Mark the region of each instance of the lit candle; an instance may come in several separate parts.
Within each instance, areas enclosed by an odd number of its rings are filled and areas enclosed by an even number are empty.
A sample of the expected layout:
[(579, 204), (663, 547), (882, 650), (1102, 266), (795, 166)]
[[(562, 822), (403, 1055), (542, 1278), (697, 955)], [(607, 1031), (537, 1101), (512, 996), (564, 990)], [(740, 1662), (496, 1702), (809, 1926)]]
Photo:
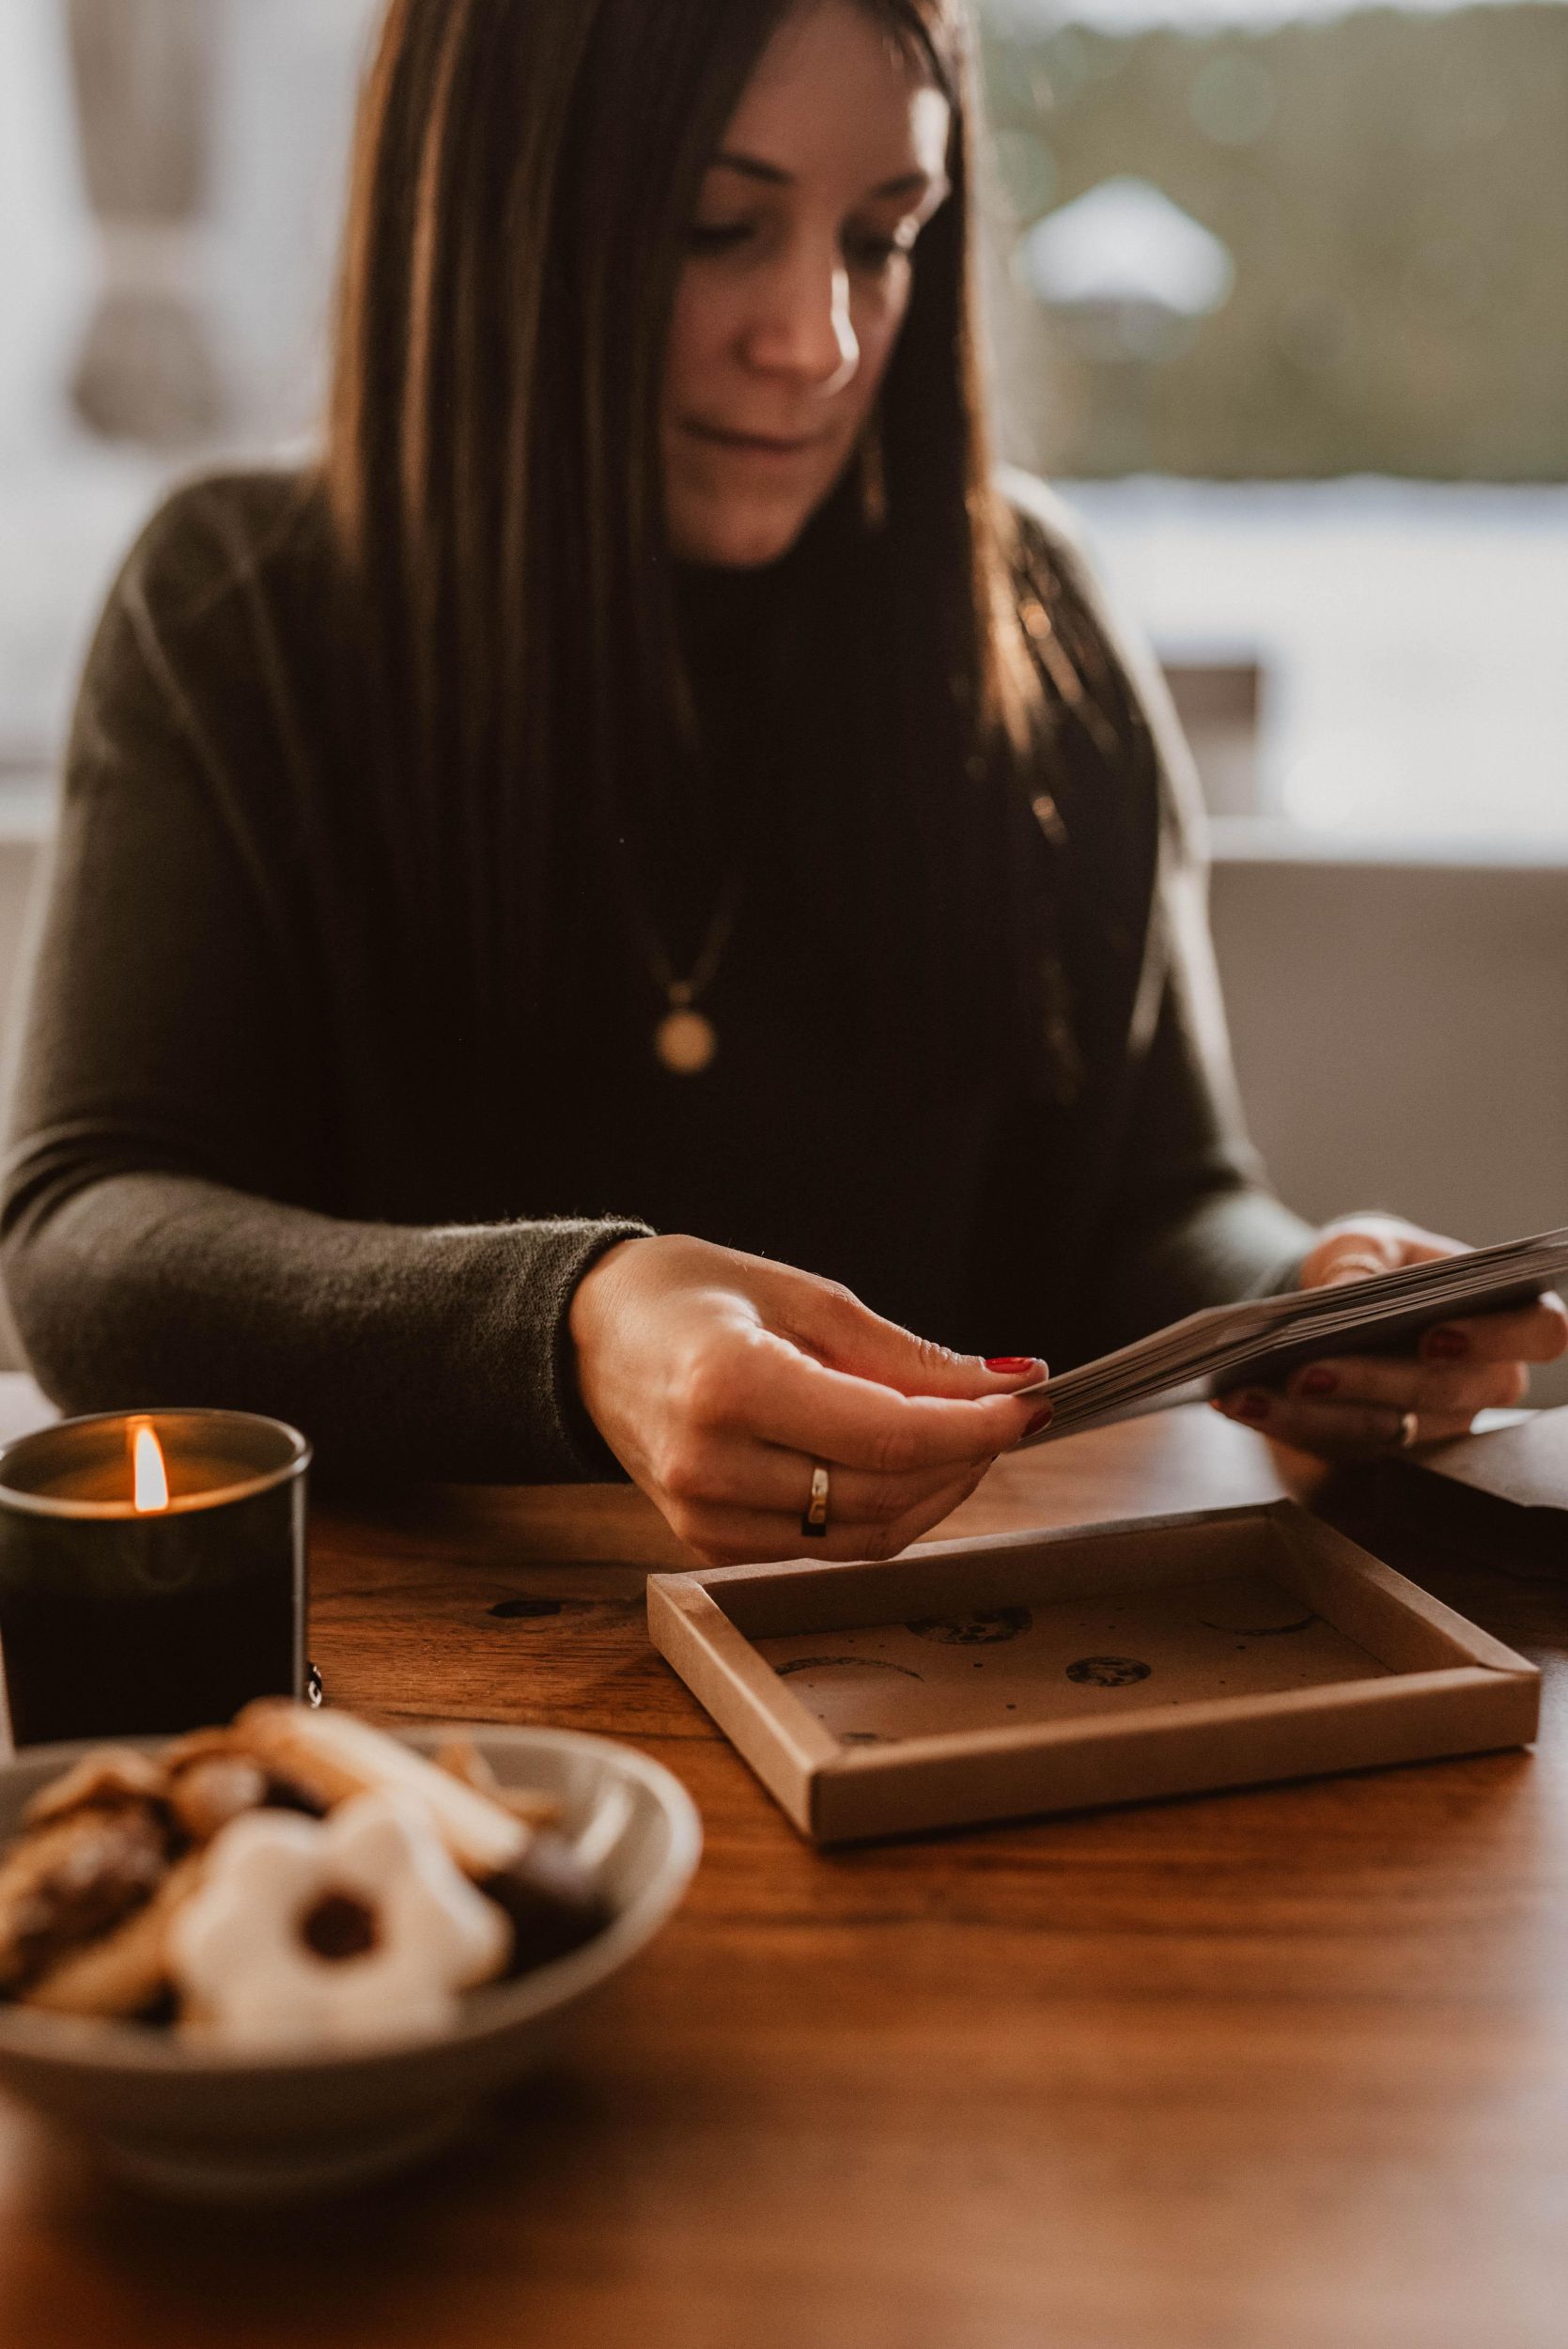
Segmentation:
[(100, 1415), (59, 1423), (0, 1451), (0, 1632), (15, 1744), (62, 1738), (170, 1732), (225, 1719), (254, 1695), (304, 1693), (305, 1510), (309, 1443), (283, 1423), (244, 1413), (194, 1409)]
[(156, 1434), (149, 1424), (142, 1424), (134, 1428), (132, 1439), (133, 1479), (133, 1502), (138, 1513), (167, 1509), (169, 1498), (166, 1470)]

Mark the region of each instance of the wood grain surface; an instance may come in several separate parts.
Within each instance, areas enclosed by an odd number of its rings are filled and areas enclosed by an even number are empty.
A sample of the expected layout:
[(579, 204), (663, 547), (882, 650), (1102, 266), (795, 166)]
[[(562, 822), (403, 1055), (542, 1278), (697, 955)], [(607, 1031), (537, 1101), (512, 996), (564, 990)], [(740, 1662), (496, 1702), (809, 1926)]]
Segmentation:
[[(1421, 1579), (1545, 1668), (1545, 1726), (1537, 1750), (817, 1854), (804, 1846), (644, 1637), (643, 1577), (682, 1553), (632, 1492), (432, 1490), (317, 1514), (312, 1645), (334, 1701), (387, 1719), (547, 1721), (620, 1735), (671, 1766), (702, 1808), (707, 1850), (685, 1908), (583, 2020), (553, 2070), (505, 2100), (480, 2133), (442, 2166), (353, 2201), (286, 2216), (212, 2217), (133, 2197), (15, 2108), (0, 2107), (0, 2340), (8, 2349), (1557, 2349), (1568, 2337), (1568, 1589), (1447, 1563)], [(1077, 1438), (1001, 1465), (943, 1534), (1250, 1501), (1308, 1481), (1253, 1437), (1201, 1409)], [(36, 1393), (0, 1381), (0, 1433), (42, 1415)]]

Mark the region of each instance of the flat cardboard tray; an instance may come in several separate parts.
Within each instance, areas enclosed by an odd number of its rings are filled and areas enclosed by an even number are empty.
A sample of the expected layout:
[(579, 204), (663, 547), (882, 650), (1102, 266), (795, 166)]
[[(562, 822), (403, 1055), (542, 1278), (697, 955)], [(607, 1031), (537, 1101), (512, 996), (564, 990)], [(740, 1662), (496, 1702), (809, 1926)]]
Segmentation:
[(921, 1547), (887, 1562), (842, 1564), (805, 1561), (655, 1576), (646, 1586), (650, 1637), (805, 1836), (830, 1843), (1527, 1745), (1538, 1728), (1539, 1674), (1528, 1661), (1291, 1501)]

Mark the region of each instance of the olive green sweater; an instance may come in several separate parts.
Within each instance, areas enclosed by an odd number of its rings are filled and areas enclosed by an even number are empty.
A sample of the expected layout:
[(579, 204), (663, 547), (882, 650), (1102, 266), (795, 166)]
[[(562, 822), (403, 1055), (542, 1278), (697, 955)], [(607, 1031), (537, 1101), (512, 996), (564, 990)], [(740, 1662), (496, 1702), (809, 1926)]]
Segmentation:
[[(892, 1033), (857, 1060), (790, 971), (839, 950), (833, 941), (738, 928), (708, 999), (723, 1047), (704, 1077), (667, 1074), (648, 1049), (657, 1000), (629, 996), (614, 1049), (576, 1049), (569, 1021), (526, 1085), (497, 1055), (402, 1050), (358, 948), (364, 890), (315, 855), (309, 812), (355, 747), (356, 709), (320, 646), (320, 615), (297, 476), (218, 476), (180, 491), (150, 524), (115, 586), (87, 663), (67, 764), (50, 898), (11, 1106), (0, 1253), (10, 1307), (37, 1377), (66, 1410), (202, 1403), (272, 1411), (305, 1429), (326, 1465), (378, 1474), (547, 1482), (616, 1473), (576, 1395), (566, 1315), (576, 1283), (608, 1246), (648, 1229), (685, 1229), (846, 1280), (875, 1308), (963, 1349), (1041, 1352), (1060, 1368), (1202, 1305), (1285, 1284), (1311, 1235), (1265, 1188), (1236, 1110), (1188, 820), (1191, 783), (1157, 676), (1114, 638), (1143, 700), (1113, 784), (1050, 770), (1006, 853), (1055, 863), (1039, 914), (1070, 977), (1079, 1080), (1070, 1101), (1045, 1104), (1002, 1070), (922, 1091), (923, 1038)], [(1035, 483), (1011, 487), (1052, 556), (1094, 597), (1059, 514)]]

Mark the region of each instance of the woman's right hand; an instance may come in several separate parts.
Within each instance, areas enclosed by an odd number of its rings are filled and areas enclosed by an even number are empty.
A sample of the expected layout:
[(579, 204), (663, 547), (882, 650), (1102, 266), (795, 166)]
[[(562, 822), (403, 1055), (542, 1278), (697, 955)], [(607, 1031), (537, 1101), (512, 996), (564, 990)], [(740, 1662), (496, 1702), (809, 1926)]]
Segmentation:
[[(1001, 1369), (919, 1339), (869, 1311), (846, 1288), (798, 1269), (682, 1235), (623, 1240), (593, 1265), (575, 1291), (568, 1317), (582, 1402), (613, 1452), (690, 1547), (708, 1563), (750, 1563), (803, 1554), (838, 1559), (888, 1558), (941, 1519), (974, 1489), (995, 1457), (1049, 1416), (1038, 1394), (1017, 1399), (1012, 1392), (1045, 1377), (1044, 1362), (1007, 1357)], [(828, 1532), (821, 1541), (802, 1539), (801, 1525), (815, 1461), (827, 1464), (831, 1482)]]

